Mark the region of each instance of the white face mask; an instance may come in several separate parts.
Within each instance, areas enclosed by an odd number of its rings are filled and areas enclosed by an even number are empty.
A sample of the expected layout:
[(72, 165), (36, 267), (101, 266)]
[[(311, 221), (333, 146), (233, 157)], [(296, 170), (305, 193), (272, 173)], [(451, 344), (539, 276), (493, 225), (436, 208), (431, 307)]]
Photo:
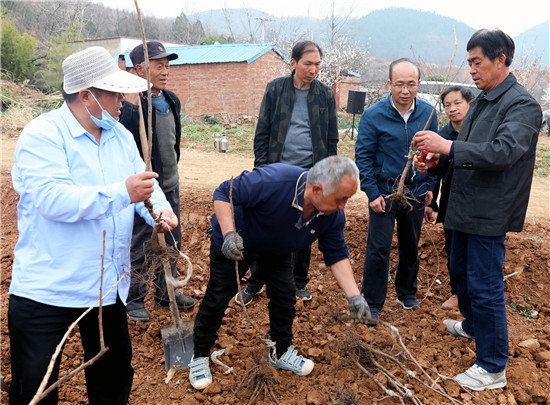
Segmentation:
[(85, 107), (93, 122), (98, 126), (103, 129), (109, 130), (113, 128), (117, 125), (118, 121), (116, 120), (105, 110), (103, 108), (91, 90), (90, 93), (102, 110), (102, 118), (98, 119), (92, 115), (89, 111), (85, 105)]

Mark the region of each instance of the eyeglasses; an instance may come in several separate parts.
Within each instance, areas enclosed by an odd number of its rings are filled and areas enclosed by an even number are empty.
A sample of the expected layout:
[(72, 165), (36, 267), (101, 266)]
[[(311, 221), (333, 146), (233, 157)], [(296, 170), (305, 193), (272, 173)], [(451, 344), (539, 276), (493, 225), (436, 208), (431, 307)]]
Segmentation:
[(403, 83), (392, 83), (394, 82), (390, 83), (397, 89), (399, 90), (408, 89), (412, 91), (416, 90), (418, 88), (418, 84), (416, 83), (411, 83), (406, 85)]

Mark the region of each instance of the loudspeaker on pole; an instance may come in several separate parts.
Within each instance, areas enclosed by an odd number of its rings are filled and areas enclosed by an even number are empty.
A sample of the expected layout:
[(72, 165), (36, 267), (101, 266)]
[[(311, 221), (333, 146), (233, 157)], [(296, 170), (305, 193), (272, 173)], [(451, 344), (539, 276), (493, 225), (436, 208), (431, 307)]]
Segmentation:
[(354, 114), (362, 114), (364, 110), (366, 92), (356, 91), (350, 90), (348, 94), (348, 100), (346, 110), (347, 113)]

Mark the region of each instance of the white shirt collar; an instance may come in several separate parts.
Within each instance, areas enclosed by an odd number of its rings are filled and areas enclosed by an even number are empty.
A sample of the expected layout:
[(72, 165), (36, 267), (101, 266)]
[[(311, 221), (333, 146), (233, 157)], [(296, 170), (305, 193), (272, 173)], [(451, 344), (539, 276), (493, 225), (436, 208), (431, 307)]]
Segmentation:
[[(415, 97), (412, 102), (411, 106), (408, 111), (407, 110), (403, 116), (402, 114), (402, 117), (406, 123), (408, 120), (408, 119), (414, 110), (415, 109), (416, 97)], [(390, 99), (391, 105), (395, 108), (397, 112), (401, 115), (401, 112), (398, 110), (393, 101), (393, 98), (390, 94)]]

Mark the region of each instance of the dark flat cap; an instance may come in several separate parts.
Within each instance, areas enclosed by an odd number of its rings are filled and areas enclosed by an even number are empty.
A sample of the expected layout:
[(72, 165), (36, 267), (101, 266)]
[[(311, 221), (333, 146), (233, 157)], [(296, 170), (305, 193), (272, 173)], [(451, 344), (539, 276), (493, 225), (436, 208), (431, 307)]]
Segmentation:
[[(173, 60), (178, 58), (178, 55), (174, 53), (167, 53), (165, 48), (161, 42), (155, 41), (147, 42), (148, 54), (149, 60), (161, 59), (162, 58), (167, 57), (169, 61)], [(133, 49), (130, 53), (130, 58), (134, 66), (143, 63), (145, 59), (143, 44), (140, 44)]]

